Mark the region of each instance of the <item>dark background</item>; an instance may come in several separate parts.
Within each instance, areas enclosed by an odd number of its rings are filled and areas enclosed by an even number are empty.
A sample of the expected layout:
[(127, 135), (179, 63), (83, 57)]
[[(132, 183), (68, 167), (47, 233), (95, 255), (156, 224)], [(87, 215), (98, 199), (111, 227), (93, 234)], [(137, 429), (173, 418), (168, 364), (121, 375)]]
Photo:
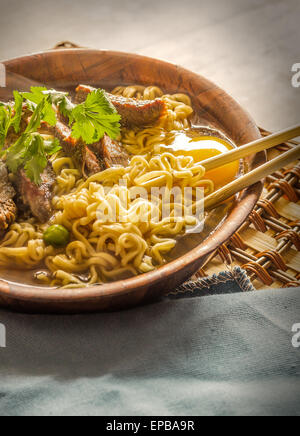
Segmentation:
[(133, 0), (0, 0), (0, 59), (5, 59), (53, 47), (60, 40), (70, 40), (87, 47), (112, 49), (138, 53), (161, 58), (177, 63), (204, 75), (217, 83), (235, 97), (252, 115), (260, 125), (273, 130), (286, 127), (299, 121), (300, 105), (300, 88), (296, 89), (291, 87), (292, 65), (300, 61), (300, 0)]

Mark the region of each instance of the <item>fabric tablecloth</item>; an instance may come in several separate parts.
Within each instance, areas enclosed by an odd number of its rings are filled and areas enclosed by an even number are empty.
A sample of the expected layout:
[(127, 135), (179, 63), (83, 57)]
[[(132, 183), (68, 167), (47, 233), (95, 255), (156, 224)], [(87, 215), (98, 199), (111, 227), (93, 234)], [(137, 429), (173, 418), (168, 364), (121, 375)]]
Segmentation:
[(116, 313), (65, 316), (16, 314), (0, 309), (0, 323), (6, 326), (6, 348), (0, 348), (0, 415), (124, 415), (172, 415), (300, 415), (300, 349), (292, 346), (292, 327), (300, 321), (300, 289), (290, 289), (249, 292), (241, 292), (235, 281), (226, 284), (233, 294), (200, 296), (200, 292), (187, 299), (169, 299), (143, 307)]

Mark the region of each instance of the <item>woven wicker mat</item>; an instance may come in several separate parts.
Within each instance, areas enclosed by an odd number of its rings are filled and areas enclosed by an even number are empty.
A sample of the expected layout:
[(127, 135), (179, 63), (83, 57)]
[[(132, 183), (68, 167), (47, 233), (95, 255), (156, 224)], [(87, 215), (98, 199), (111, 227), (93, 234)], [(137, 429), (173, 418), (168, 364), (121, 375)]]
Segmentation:
[[(199, 279), (208, 277), (226, 270), (231, 277), (235, 277), (237, 271), (236, 267), (241, 266), (246, 270), (253, 285), (256, 289), (267, 288), (300, 287), (300, 162), (298, 161), (292, 166), (274, 174), (267, 178), (263, 194), (255, 209), (249, 219), (231, 239), (228, 243), (219, 248), (208, 260), (206, 264), (193, 278), (199, 287), (200, 283)], [(281, 145), (269, 152), (268, 157), (272, 158), (276, 154), (286, 151), (292, 147), (300, 145), (296, 140)], [(80, 47), (78, 45), (68, 41), (56, 44), (55, 49)], [(264, 129), (260, 129), (262, 136), (271, 134)], [(207, 280), (203, 280), (203, 287), (207, 286)], [(193, 285), (191, 280), (189, 286)]]
[[(210, 258), (202, 269), (196, 274), (197, 278), (206, 277), (224, 270), (224, 267), (230, 270), (235, 266), (239, 265), (246, 270), (253, 284), (256, 289), (267, 288), (300, 287), (300, 161), (288, 168), (284, 168), (266, 179), (263, 195), (248, 220), (232, 238), (229, 242), (218, 249)], [(268, 155), (269, 159), (282, 152), (286, 151), (292, 147), (300, 145), (296, 140), (276, 147)], [(270, 132), (260, 129), (263, 136), (267, 136)]]

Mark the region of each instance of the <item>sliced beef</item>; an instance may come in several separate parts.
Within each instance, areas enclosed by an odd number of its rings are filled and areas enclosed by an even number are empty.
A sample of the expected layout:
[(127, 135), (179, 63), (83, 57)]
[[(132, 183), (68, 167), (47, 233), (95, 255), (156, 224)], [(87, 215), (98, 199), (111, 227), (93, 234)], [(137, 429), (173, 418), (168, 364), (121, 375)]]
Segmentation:
[(92, 144), (88, 146), (90, 150), (94, 153), (100, 163), (103, 171), (104, 170), (111, 167), (118, 166), (127, 167), (130, 161), (130, 156), (125, 150), (119, 142), (112, 140), (109, 136), (105, 134), (103, 138), (99, 142)]
[(8, 172), (6, 166), (4, 162), (0, 160), (0, 233), (7, 229), (15, 220), (17, 212), (17, 209), (13, 199), (16, 193), (13, 187), (8, 179)]
[(84, 146), (84, 151), (83, 160), (86, 170), (87, 168), (88, 175), (92, 175), (102, 171), (103, 167), (101, 161), (98, 160), (96, 155), (92, 152), (93, 151), (83, 144)]
[(107, 135), (106, 135), (98, 142), (88, 146), (80, 140), (77, 140), (71, 137), (71, 129), (62, 122), (58, 120), (55, 127), (48, 126), (44, 123), (41, 131), (51, 134), (58, 138), (65, 153), (74, 158), (75, 162), (82, 168), (84, 174), (91, 175), (102, 171), (107, 168), (118, 165), (124, 166), (124, 167), (128, 165), (130, 158), (122, 146), (118, 142), (113, 140)]
[(111, 139), (108, 135), (104, 135), (101, 141), (102, 151), (102, 155), (106, 168), (120, 165), (124, 167), (128, 166), (130, 159), (129, 155), (124, 149), (118, 142)]
[[(134, 127), (132, 126), (142, 127), (152, 125), (158, 121), (161, 116), (165, 113), (166, 109), (164, 101), (160, 99), (150, 100), (140, 100), (118, 96), (108, 93), (105, 94), (121, 116), (121, 125), (125, 127)], [(92, 87), (83, 85), (79, 85), (76, 90), (76, 102), (80, 103), (84, 101), (89, 93), (96, 89)]]
[(118, 112), (121, 116), (121, 124), (125, 127), (129, 127), (133, 126), (142, 127), (149, 126), (155, 124), (161, 117), (165, 111), (165, 104), (162, 100), (158, 99), (151, 101), (145, 101), (141, 100), (129, 99), (122, 97), (109, 94), (108, 96), (110, 100), (115, 107)]
[(102, 171), (107, 168), (118, 165), (126, 167), (129, 163), (130, 157), (119, 143), (113, 140), (107, 135), (106, 135), (98, 142), (88, 146), (84, 143), (71, 137), (71, 129), (59, 120), (55, 127), (43, 126), (44, 130), (58, 138), (65, 153), (74, 158), (75, 162), (82, 168), (83, 173), (87, 172), (88, 176)]
[(100, 163), (95, 155), (86, 145), (86, 144), (79, 140), (77, 140), (71, 137), (71, 129), (61, 121), (59, 119), (55, 127), (50, 126), (43, 122), (41, 128), (39, 132), (53, 135), (58, 139), (62, 148), (66, 154), (73, 158), (76, 163), (82, 170), (84, 174), (91, 175), (101, 171), (103, 169)]
[(27, 177), (23, 169), (19, 170), (16, 182), (16, 186), (21, 200), (25, 206), (29, 207), (33, 215), (42, 223), (47, 222), (50, 218), (52, 214), (52, 208), (51, 201), (53, 196), (52, 191), (55, 179), (54, 173), (50, 164), (49, 163), (47, 167), (44, 171), (41, 176), (43, 182), (38, 186)]

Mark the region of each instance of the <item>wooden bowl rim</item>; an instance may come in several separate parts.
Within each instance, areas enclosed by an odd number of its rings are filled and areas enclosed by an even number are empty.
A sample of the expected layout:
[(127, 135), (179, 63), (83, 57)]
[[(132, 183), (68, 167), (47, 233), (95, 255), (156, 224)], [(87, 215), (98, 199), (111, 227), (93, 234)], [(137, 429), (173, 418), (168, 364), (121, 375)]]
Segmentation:
[[(259, 182), (243, 191), (237, 204), (223, 223), (208, 237), (198, 246), (184, 255), (151, 272), (127, 279), (111, 283), (83, 288), (66, 289), (60, 288), (51, 289), (34, 286), (10, 283), (0, 279), (0, 293), (6, 298), (35, 302), (53, 302), (66, 303), (97, 300), (101, 297), (114, 297), (125, 296), (134, 292), (139, 288), (149, 288), (160, 282), (163, 278), (170, 277), (185, 267), (196, 262), (198, 258), (208, 256), (229, 239), (239, 228), (251, 213), (262, 193), (263, 183)], [(154, 58), (137, 54), (105, 49), (81, 48), (67, 48), (69, 49), (50, 50), (42, 51), (1, 61), (6, 67), (23, 61), (27, 61), (36, 56), (45, 56), (53, 54), (67, 54), (76, 52), (84, 54), (88, 53), (103, 54), (115, 56), (130, 57), (137, 60), (163, 64), (170, 67), (176, 67), (176, 71), (191, 75), (196, 79), (200, 79), (223, 93), (234, 108), (242, 113), (248, 120), (249, 126), (256, 126), (251, 116), (228, 93), (208, 79), (201, 75), (193, 72), (176, 64), (158, 58)], [(266, 161), (266, 154), (262, 152), (252, 157), (253, 169)], [(233, 218), (238, 214), (240, 218), (238, 225)], [(257, 138), (261, 137), (259, 131), (256, 127)]]

